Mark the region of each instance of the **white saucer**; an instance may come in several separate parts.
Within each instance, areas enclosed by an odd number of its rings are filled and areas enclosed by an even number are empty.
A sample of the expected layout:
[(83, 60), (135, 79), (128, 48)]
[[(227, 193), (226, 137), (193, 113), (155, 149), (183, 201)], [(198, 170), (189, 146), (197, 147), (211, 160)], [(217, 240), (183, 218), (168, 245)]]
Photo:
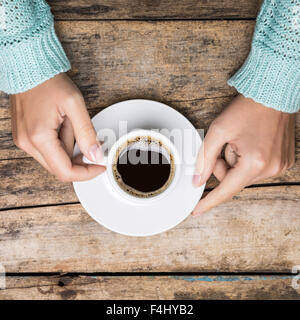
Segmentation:
[[(92, 218), (105, 227), (118, 233), (131, 236), (148, 236), (163, 232), (174, 227), (181, 222), (190, 214), (202, 195), (205, 185), (198, 188), (192, 187), (192, 175), (193, 167), (182, 163), (178, 183), (174, 189), (165, 197), (157, 201), (149, 202), (147, 204), (139, 205), (124, 201), (107, 186), (107, 178), (104, 173), (91, 180), (83, 182), (74, 182), (73, 185), (78, 198), (82, 205)], [(105, 128), (113, 129), (119, 139), (119, 121), (127, 121), (128, 125), (128, 131), (138, 128), (147, 129), (160, 129), (165, 128), (171, 131), (176, 128), (182, 130), (189, 129), (193, 134), (194, 139), (188, 139), (182, 148), (181, 144), (176, 145), (176, 141), (173, 141), (179, 153), (183, 154), (183, 149), (190, 150), (196, 146), (197, 152), (202, 142), (198, 133), (191, 123), (182, 115), (172, 108), (164, 104), (158, 102), (147, 100), (128, 100), (111, 106), (98, 113), (92, 120), (94, 126), (97, 132), (101, 132)], [(195, 164), (197, 153), (193, 152), (195, 154), (189, 153), (189, 163)], [(74, 155), (80, 153), (76, 144), (74, 151)]]

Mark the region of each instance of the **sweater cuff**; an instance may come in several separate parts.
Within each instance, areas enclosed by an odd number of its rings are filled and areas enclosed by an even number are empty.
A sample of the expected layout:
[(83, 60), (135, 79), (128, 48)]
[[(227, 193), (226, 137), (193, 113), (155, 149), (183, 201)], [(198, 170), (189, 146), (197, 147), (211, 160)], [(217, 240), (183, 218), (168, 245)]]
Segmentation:
[(263, 51), (257, 48), (252, 48), (250, 54), (241, 68), (233, 77), (229, 79), (228, 84), (236, 88), (236, 90), (248, 98), (251, 98), (255, 101), (264, 105), (270, 107), (279, 111), (291, 113), (296, 112), (300, 109), (300, 67), (298, 61), (280, 59), (274, 55), (264, 53)]
[(68, 71), (71, 66), (59, 41), (55, 33), (54, 25), (52, 22), (49, 27), (36, 36), (33, 37), (19, 43), (13, 44), (1, 50), (0, 59), (0, 90), (10, 94), (14, 94), (26, 91), (38, 85), (60, 73)]

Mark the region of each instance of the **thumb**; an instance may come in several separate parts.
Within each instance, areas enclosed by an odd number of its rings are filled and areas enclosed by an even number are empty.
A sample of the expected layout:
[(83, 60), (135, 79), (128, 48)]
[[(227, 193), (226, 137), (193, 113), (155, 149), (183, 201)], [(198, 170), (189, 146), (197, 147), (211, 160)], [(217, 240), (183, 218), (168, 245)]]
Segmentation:
[(202, 199), (200, 201), (195, 208), (192, 215), (198, 215), (205, 212), (227, 200), (228, 200), (245, 187), (251, 181), (251, 177), (249, 177), (249, 172), (244, 164), (239, 166), (232, 168), (228, 170), (225, 177), (217, 187), (210, 192)]
[(222, 148), (226, 142), (225, 136), (217, 133), (213, 126), (211, 126), (208, 131), (199, 151), (195, 169), (193, 180), (193, 184), (196, 188), (203, 184), (208, 180), (212, 173), (215, 167), (217, 159), (222, 150)]
[(70, 119), (74, 132), (74, 134), (80, 150), (90, 161), (94, 162), (99, 163), (103, 161), (103, 154), (100, 143), (97, 140), (97, 135), (88, 113), (84, 100), (82, 96), (73, 100), (75, 100), (64, 107), (63, 110), (68, 118)]

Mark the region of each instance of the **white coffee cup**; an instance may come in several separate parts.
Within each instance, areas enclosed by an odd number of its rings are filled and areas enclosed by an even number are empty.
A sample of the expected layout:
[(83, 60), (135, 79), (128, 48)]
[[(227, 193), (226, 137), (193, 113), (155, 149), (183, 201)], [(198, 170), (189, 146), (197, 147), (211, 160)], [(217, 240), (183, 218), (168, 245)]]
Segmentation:
[[(180, 159), (179, 154), (174, 144), (170, 140), (169, 138), (158, 132), (153, 130), (135, 129), (119, 138), (104, 155), (103, 161), (100, 163), (95, 163), (83, 156), (83, 162), (89, 164), (103, 165), (106, 166), (106, 171), (102, 174), (107, 176), (107, 186), (113, 191), (116, 196), (121, 198), (134, 204), (146, 204), (153, 201), (157, 201), (169, 194), (175, 187), (178, 181), (180, 174)], [(143, 198), (135, 196), (123, 190), (117, 182), (114, 175), (113, 170), (113, 165), (115, 157), (120, 147), (124, 145), (127, 141), (131, 141), (139, 137), (149, 137), (153, 139), (162, 143), (163, 148), (166, 148), (173, 158), (174, 170), (173, 178), (169, 185), (160, 193), (151, 197), (147, 197)]]

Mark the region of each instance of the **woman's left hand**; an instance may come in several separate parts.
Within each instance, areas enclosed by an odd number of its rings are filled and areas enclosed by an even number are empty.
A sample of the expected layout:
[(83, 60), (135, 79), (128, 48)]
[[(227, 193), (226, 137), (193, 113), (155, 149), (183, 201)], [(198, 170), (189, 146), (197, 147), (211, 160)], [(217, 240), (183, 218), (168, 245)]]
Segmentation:
[[(199, 153), (193, 183), (196, 188), (205, 183), (213, 173), (220, 182), (218, 186), (199, 202), (193, 211), (193, 215), (198, 215), (203, 213), (231, 198), (246, 186), (257, 182), (266, 178), (283, 174), (288, 169), (292, 167), (295, 161), (295, 115), (281, 112), (267, 107), (241, 95), (239, 95), (212, 123), (207, 133)], [(225, 160), (221, 158), (221, 154), (222, 150), (225, 145)]]

